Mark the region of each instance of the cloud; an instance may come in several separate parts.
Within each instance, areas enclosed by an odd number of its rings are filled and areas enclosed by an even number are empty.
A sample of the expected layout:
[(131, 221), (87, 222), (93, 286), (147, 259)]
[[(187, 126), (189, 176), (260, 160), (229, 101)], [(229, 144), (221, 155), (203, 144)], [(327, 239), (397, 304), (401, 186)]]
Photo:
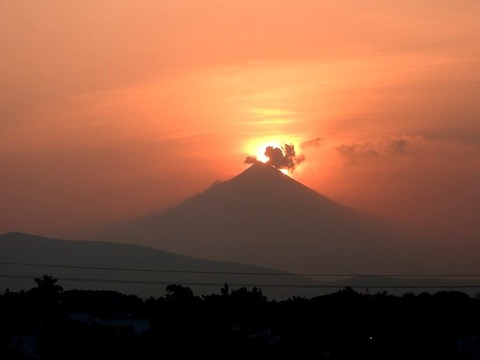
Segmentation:
[(277, 147), (269, 146), (265, 149), (265, 154), (269, 159), (267, 163), (279, 169), (287, 169), (291, 172), (293, 172), (297, 166), (301, 164), (305, 160), (305, 156), (303, 154), (297, 155), (293, 144), (284, 144), (281, 148)]
[(371, 158), (376, 158), (380, 156), (374, 145), (370, 143), (354, 143), (347, 145), (341, 145), (337, 147), (337, 151), (339, 152), (341, 156), (348, 160), (349, 163), (357, 163), (364, 159)]
[(358, 162), (381, 158), (390, 158), (400, 156), (404, 156), (415, 153), (425, 140), (422, 136), (399, 135), (399, 136), (388, 135), (388, 136), (383, 137), (374, 142), (353, 142), (349, 144), (342, 144), (335, 149), (340, 153), (340, 155), (351, 164), (360, 163)]
[(259, 162), (255, 156), (247, 156), (244, 162), (244, 163), (253, 164)]
[(480, 153), (480, 146), (476, 143), (453, 137), (449, 138), (435, 138), (418, 135), (392, 135), (354, 142), (346, 142), (336, 150), (344, 165), (339, 167), (337, 161), (332, 162), (331, 172), (336, 176), (326, 180), (323, 187), (332, 189), (332, 197), (339, 201), (370, 212), (439, 229), (458, 232), (466, 236), (474, 235), (478, 238), (480, 228), (478, 220), (480, 215), (480, 168), (478, 164)]
[[(297, 155), (293, 144), (285, 144), (280, 147), (269, 146), (265, 148), (265, 156), (269, 159), (266, 163), (278, 169), (286, 169), (290, 172), (293, 173), (297, 166), (298, 166), (305, 160), (305, 156), (302, 154)], [(247, 156), (243, 163), (254, 164), (260, 161), (254, 156)]]
[(411, 149), (412, 137), (404, 136), (397, 137), (395, 136), (387, 136), (386, 138), (387, 146), (389, 149), (398, 154), (407, 154)]
[(317, 147), (321, 145), (325, 139), (326, 138), (322, 138), (318, 137), (317, 138), (310, 140), (304, 142), (300, 144), (300, 148), (304, 149), (305, 148), (313, 147)]

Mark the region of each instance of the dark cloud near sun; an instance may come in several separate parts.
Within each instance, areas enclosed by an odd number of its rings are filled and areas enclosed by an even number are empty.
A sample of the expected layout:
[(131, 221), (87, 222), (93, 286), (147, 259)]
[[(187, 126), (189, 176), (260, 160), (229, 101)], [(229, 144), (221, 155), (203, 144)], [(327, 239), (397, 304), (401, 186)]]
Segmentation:
[(259, 162), (255, 156), (247, 156), (244, 162), (244, 163), (253, 164)]
[[(269, 146), (265, 148), (265, 156), (269, 159), (266, 163), (278, 169), (286, 169), (290, 172), (293, 173), (297, 166), (298, 166), (305, 160), (305, 156), (302, 154), (297, 154), (293, 144), (285, 144), (280, 147)], [(253, 164), (259, 162), (256, 157), (252, 156), (247, 156), (244, 163), (248, 163)]]
[(277, 147), (269, 146), (265, 149), (265, 154), (269, 159), (267, 163), (279, 169), (286, 169), (293, 172), (297, 166), (301, 164), (305, 160), (305, 156), (303, 154), (297, 155), (293, 144), (284, 144), (281, 148)]

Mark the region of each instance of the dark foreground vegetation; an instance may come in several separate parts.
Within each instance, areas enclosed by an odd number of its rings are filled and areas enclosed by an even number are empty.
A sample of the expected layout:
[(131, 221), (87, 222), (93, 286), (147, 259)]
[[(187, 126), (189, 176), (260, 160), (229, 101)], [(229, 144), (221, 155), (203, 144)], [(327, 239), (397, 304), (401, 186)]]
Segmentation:
[(0, 359), (40, 358), (45, 359), (158, 359), (168, 358), (277, 359), (283, 358), (298, 359), (478, 359), (480, 355), (480, 298), (453, 291), (395, 296), (385, 293), (361, 294), (350, 288), (311, 299), (296, 298), (280, 301), (269, 301), (258, 288), (249, 289), (245, 288), (231, 289), (226, 285), (216, 294), (200, 297), (195, 295), (190, 288), (174, 284), (167, 286), (165, 297), (144, 299), (111, 291), (63, 290), (51, 276), (35, 279), (37, 286), (27, 291), (16, 292), (4, 291), (0, 296)]

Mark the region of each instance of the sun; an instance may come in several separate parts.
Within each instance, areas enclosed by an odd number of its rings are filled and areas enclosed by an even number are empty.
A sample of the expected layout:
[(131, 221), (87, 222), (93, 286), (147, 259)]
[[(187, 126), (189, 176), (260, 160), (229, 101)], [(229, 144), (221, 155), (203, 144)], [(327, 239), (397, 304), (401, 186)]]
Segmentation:
[[(245, 147), (245, 151), (248, 157), (253, 158), (258, 161), (264, 163), (266, 163), (271, 159), (265, 155), (266, 148), (269, 147), (283, 149), (283, 143), (277, 140), (273, 139), (260, 138), (260, 139), (251, 140)], [(289, 175), (289, 170), (285, 168), (277, 168), (278, 170), (287, 175)]]
[(246, 148), (247, 155), (253, 156), (259, 161), (264, 163), (268, 162), (269, 158), (265, 154), (265, 149), (270, 146), (280, 148), (282, 147), (282, 143), (275, 140), (271, 140), (259, 139), (250, 141)]
[(259, 148), (255, 154), (256, 159), (264, 163), (266, 163), (269, 159), (265, 154), (265, 150), (268, 145)]

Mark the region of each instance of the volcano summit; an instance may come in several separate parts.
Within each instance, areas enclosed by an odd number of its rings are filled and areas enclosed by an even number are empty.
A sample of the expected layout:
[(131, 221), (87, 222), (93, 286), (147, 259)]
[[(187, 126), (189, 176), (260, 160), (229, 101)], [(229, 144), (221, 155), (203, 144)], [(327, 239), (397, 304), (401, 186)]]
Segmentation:
[(453, 258), (446, 261), (436, 254), (446, 253), (438, 239), (413, 226), (393, 221), (359, 211), (333, 201), (298, 182), (269, 165), (257, 162), (235, 177), (225, 182), (216, 181), (210, 188), (170, 209), (140, 218), (103, 227), (74, 237), (79, 238), (141, 244), (172, 252), (213, 260), (222, 260), (269, 267), (291, 272), (303, 273), (320, 272), (325, 273), (400, 274), (448, 272), (454, 266), (462, 264), (464, 272), (471, 269), (466, 259), (447, 251)]

